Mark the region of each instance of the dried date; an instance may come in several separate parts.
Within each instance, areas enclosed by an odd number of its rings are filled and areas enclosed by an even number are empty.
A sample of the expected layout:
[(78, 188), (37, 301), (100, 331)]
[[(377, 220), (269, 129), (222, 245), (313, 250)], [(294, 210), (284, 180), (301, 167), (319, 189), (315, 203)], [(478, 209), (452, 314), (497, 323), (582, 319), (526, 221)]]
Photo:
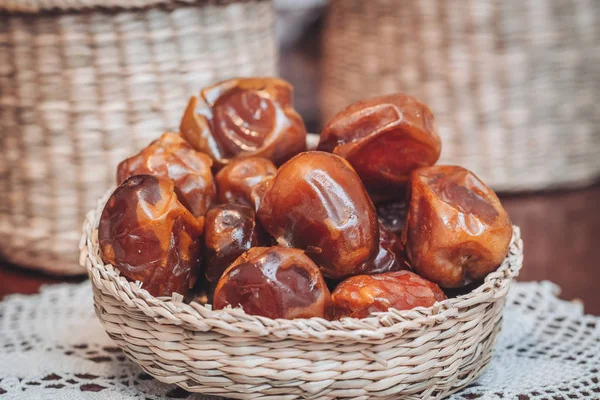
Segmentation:
[(214, 309), (222, 309), (228, 306), (236, 307), (241, 306), (246, 313), (272, 318), (283, 318), (287, 319), (319, 317), (329, 319), (331, 311), (331, 298), (330, 293), (318, 268), (311, 259), (306, 256), (302, 250), (282, 247), (254, 247), (237, 259), (225, 272), (218, 284), (214, 294)]
[(179, 194), (179, 201), (187, 207), (195, 217), (205, 215), (207, 211), (216, 200), (216, 188), (211, 170), (212, 160), (207, 155), (194, 150), (179, 134), (168, 132), (143, 149), (140, 153), (121, 162), (117, 169), (117, 183), (121, 183), (130, 176), (142, 174), (149, 174), (172, 179)]
[(391, 198), (399, 199), (404, 197), (409, 174), (416, 168), (432, 165), (438, 160), (441, 150), (441, 142), (433, 114), (425, 104), (410, 96), (403, 94), (394, 94), (360, 101), (349, 106), (334, 117), (322, 131), (318, 150), (331, 152), (348, 160), (361, 178), (375, 202)]
[(210, 155), (221, 166), (234, 158), (257, 156), (266, 158), (278, 165), (306, 149), (306, 130), (303, 120), (293, 108), (292, 99), (292, 86), (286, 81), (276, 78), (235, 78), (215, 84), (202, 90), (201, 94), (206, 105), (201, 114), (196, 112), (198, 101), (195, 97), (191, 99), (180, 126), (181, 133), (196, 149)]
[(205, 251), (206, 269), (205, 276), (209, 282), (216, 283), (233, 261), (252, 247), (268, 244), (268, 240), (264, 236), (256, 222), (254, 210), (247, 206), (236, 204), (224, 204), (213, 208), (206, 214), (205, 233)]
[(411, 196), (407, 220), (403, 234), (403, 239), (410, 264), (417, 273), (445, 288), (457, 288), (483, 278), (498, 267), (506, 256), (512, 235), (512, 225), (508, 216), (496, 194), (471, 172), (459, 166), (434, 166), (415, 170), (411, 176)]
[(270, 160), (259, 157), (248, 157), (250, 158), (237, 159), (233, 160), (216, 174), (215, 178), (218, 190), (218, 200), (222, 203), (236, 203), (251, 206), (255, 206), (251, 196), (253, 188), (264, 180), (272, 177), (277, 173), (277, 168)]
[(351, 277), (340, 283), (332, 293), (332, 298), (334, 309), (334, 315), (336, 319), (347, 317), (364, 318), (375, 312), (382, 312), (392, 308), (399, 310), (408, 310), (418, 307), (430, 307), (436, 302), (445, 300), (446, 296), (438, 286), (409, 271), (399, 271), (373, 275), (359, 275)]
[(341, 158), (332, 154), (323, 152), (306, 152), (298, 155), (280, 167), (265, 193), (257, 213), (259, 221), (265, 230), (282, 246), (304, 249), (320, 267), (325, 276), (335, 279), (340, 279), (360, 272), (363, 263), (374, 258), (378, 252), (379, 230), (375, 209), (355, 171)]
[(196, 219), (178, 200), (172, 180), (150, 175), (135, 175), (125, 180), (114, 192), (109, 199), (101, 215), (98, 231), (98, 238), (103, 261), (112, 264), (129, 280), (142, 282), (142, 287), (154, 296), (168, 296), (175, 292), (186, 295), (189, 288), (193, 286), (201, 267), (201, 237), (203, 230), (203, 217)]

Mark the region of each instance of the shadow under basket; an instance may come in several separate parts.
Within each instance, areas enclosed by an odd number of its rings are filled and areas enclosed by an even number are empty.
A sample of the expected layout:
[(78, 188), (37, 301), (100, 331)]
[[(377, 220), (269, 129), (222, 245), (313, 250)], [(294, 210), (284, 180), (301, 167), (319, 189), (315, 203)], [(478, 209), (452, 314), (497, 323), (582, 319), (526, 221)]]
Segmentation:
[(113, 265), (105, 265), (99, 255), (97, 226), (108, 194), (87, 217), (80, 245), (80, 262), (87, 270), (92, 282), (95, 310), (108, 334), (130, 359), (159, 381), (180, 386), (188, 391), (240, 399), (287, 399), (308, 398), (395, 399), (402, 395), (409, 399), (437, 399), (459, 390), (475, 380), (485, 369), (492, 357), (492, 350), (501, 327), (505, 298), (511, 282), (522, 266), (523, 246), (519, 228), (515, 227), (508, 255), (498, 269), (487, 276), (482, 284), (467, 294), (438, 303), (428, 308), (421, 307), (406, 311), (390, 310), (365, 319), (346, 318), (340, 321), (328, 321), (319, 318), (286, 320), (247, 315), (240, 309), (214, 311), (198, 303), (185, 304), (181, 295), (159, 298), (152, 296), (137, 283), (127, 281)]

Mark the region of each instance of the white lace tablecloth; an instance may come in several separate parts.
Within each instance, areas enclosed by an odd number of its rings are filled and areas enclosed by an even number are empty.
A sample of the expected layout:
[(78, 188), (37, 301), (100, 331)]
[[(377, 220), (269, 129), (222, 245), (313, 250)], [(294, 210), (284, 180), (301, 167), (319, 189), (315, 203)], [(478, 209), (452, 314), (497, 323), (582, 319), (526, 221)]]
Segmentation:
[[(45, 287), (39, 295), (29, 296), (13, 295), (0, 302), (0, 398), (5, 399), (154, 399), (185, 398), (192, 400), (209, 399), (205, 396), (188, 393), (174, 386), (160, 383), (152, 378), (125, 357), (104, 332), (93, 311), (92, 294), (89, 281), (78, 285), (63, 284)], [(517, 283), (512, 287), (507, 304), (503, 329), (490, 366), (475, 384), (450, 398), (455, 400), (470, 399), (516, 399), (520, 400), (563, 399), (600, 399), (600, 318), (583, 315), (581, 304), (562, 301), (557, 298), (558, 287), (548, 282), (536, 283)]]

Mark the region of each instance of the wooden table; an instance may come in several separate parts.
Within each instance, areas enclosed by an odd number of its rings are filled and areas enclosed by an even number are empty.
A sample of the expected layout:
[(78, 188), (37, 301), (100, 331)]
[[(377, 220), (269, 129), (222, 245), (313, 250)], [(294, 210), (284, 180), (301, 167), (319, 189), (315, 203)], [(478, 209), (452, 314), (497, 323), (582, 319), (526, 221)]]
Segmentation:
[(600, 315), (600, 244), (600, 183), (586, 189), (506, 197), (501, 198), (513, 222), (521, 227), (523, 235), (525, 261), (519, 279), (523, 281), (540, 280), (549, 280), (562, 287), (561, 297), (570, 300), (576, 299), (584, 301), (586, 313)]
[[(513, 196), (502, 196), (503, 203), (507, 209), (514, 223), (521, 227), (525, 246), (525, 263), (519, 279), (524, 281), (537, 280), (551, 280), (563, 288), (562, 297), (569, 300), (579, 299), (584, 302), (586, 312), (600, 316), (600, 184), (586, 189)], [(52, 277), (43, 274), (18, 268), (0, 260), (0, 298), (12, 293), (36, 293), (41, 285), (65, 282), (81, 282), (85, 277), (71, 278)]]

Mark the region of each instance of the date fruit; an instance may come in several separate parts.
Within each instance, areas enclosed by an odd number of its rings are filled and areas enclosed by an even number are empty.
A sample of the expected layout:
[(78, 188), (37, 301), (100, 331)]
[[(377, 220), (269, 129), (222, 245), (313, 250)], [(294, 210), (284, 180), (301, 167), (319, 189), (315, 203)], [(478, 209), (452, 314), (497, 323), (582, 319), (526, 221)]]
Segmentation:
[(266, 178), (252, 188), (250, 198), (251, 198), (251, 202), (255, 210), (258, 211), (266, 193), (271, 186), (274, 180), (274, 177)]
[(202, 90), (201, 95), (207, 106), (200, 115), (196, 111), (198, 100), (193, 96), (182, 119), (180, 130), (182, 134), (197, 150), (207, 153), (220, 164), (227, 164), (232, 158), (241, 157), (258, 156), (266, 158), (279, 165), (298, 153), (306, 150), (306, 130), (303, 120), (293, 108), (292, 99), (292, 86), (286, 81), (276, 78), (235, 78), (215, 84)]
[(173, 179), (176, 189), (179, 195), (179, 201), (187, 207), (195, 217), (204, 215), (215, 201), (216, 197), (216, 188), (211, 170), (212, 159), (205, 154), (196, 151), (177, 133), (167, 132), (136, 155), (121, 162), (117, 169), (117, 184), (134, 175), (147, 174)]
[(496, 194), (471, 172), (459, 166), (434, 166), (415, 170), (411, 176), (411, 192), (409, 209), (403, 237), (410, 264), (417, 273), (445, 288), (457, 288), (483, 278), (499, 266), (507, 254), (513, 231), (511, 222)]
[(416, 168), (433, 165), (439, 158), (441, 150), (441, 142), (433, 114), (425, 104), (414, 98), (405, 94), (394, 94), (360, 101), (349, 106), (334, 117), (322, 131), (318, 150), (331, 152), (348, 160), (361, 178), (370, 194), (375, 201), (393, 198), (403, 198), (409, 175)]
[(379, 247), (376, 257), (364, 263), (360, 270), (360, 274), (377, 274), (408, 269), (403, 245), (399, 237), (386, 227), (380, 222), (379, 225)]
[(344, 159), (329, 153), (314, 151), (299, 154), (280, 167), (278, 172), (264, 195), (257, 214), (260, 225), (282, 246), (304, 249), (320, 267), (323, 274), (329, 278), (340, 279), (358, 273), (365, 262), (374, 258), (378, 252), (379, 230), (375, 209), (358, 176), (352, 168)]
[(251, 195), (253, 188), (264, 180), (274, 176), (277, 172), (277, 168), (270, 160), (259, 157), (248, 157), (250, 158), (234, 159), (216, 174), (215, 178), (217, 186), (218, 199), (220, 203), (236, 203), (245, 205), (254, 206)]
[(334, 317), (338, 319), (346, 317), (359, 318), (364, 318), (375, 312), (387, 311), (390, 307), (399, 310), (408, 310), (418, 307), (431, 307), (435, 302), (445, 300), (446, 296), (440, 288), (435, 284), (422, 278), (416, 274), (409, 271), (398, 271), (375, 275), (359, 275), (348, 278), (338, 285), (332, 294), (332, 298), (334, 310)]
[(251, 248), (269, 243), (261, 235), (260, 228), (256, 222), (254, 210), (248, 206), (237, 204), (225, 204), (214, 207), (207, 213), (206, 218), (204, 235), (205, 239), (205, 252), (204, 256), (206, 263), (205, 276), (209, 282), (217, 283), (225, 270), (242, 254)]
[(186, 295), (189, 288), (193, 286), (201, 266), (201, 237), (203, 230), (203, 217), (196, 219), (178, 200), (172, 180), (151, 175), (135, 175), (125, 180), (114, 192), (109, 199), (101, 215), (98, 231), (98, 238), (103, 262), (112, 264), (129, 280), (142, 282), (142, 287), (155, 296), (169, 296), (174, 292)]
[(302, 250), (282, 247), (254, 247), (242, 255), (226, 270), (215, 289), (213, 307), (217, 309), (222, 309), (228, 306), (236, 307), (241, 306), (246, 313), (275, 319), (280, 318), (290, 319), (318, 317), (329, 319), (331, 311), (331, 295), (318, 268), (310, 258), (306, 256)]

